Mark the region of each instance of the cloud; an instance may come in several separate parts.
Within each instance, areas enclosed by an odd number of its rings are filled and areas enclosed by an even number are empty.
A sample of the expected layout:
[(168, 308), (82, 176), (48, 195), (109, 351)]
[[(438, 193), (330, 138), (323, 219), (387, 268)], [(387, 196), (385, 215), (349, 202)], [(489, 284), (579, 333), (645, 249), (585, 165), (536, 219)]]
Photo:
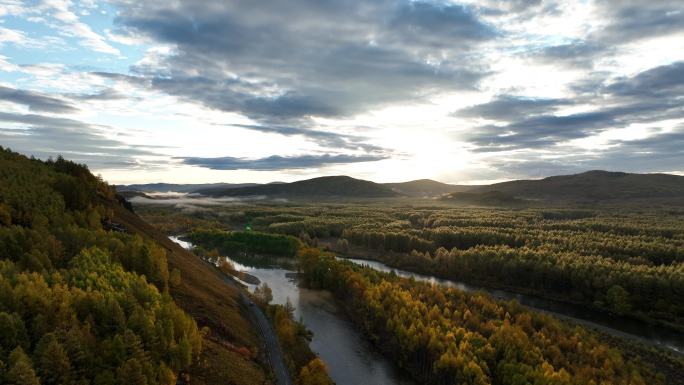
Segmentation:
[(50, 27), (58, 30), (61, 35), (71, 37), (78, 39), (81, 45), (97, 52), (120, 56), (120, 50), (107, 43), (104, 37), (95, 32), (89, 25), (81, 21), (78, 15), (71, 10), (72, 5), (71, 1), (57, 0), (40, 0), (32, 4), (27, 4), (14, 9), (12, 13), (19, 14), (24, 14), (36, 21), (40, 21), (45, 23)]
[(660, 132), (643, 139), (633, 140), (614, 140), (610, 143), (613, 147), (600, 151), (565, 154), (556, 158), (549, 159), (545, 156), (530, 154), (524, 157), (499, 159), (489, 162), (490, 166), (504, 175), (519, 175), (527, 177), (544, 177), (552, 175), (572, 174), (597, 169), (644, 173), (653, 172), (684, 172), (684, 166), (682, 162), (684, 155), (684, 128), (680, 126), (678, 130), (664, 133)]
[(515, 149), (549, 148), (569, 140), (588, 137), (609, 129), (626, 127), (635, 123), (656, 123), (670, 119), (684, 119), (684, 109), (681, 101), (684, 96), (684, 61), (646, 70), (631, 77), (598, 80), (582, 86), (586, 91), (593, 90), (593, 95), (581, 98), (583, 104), (595, 106), (592, 111), (562, 115), (554, 114), (553, 107), (565, 104), (570, 105), (576, 102), (570, 99), (550, 101), (520, 100), (513, 98), (500, 98), (488, 103), (468, 108), (457, 112), (458, 114), (482, 116), (491, 119), (506, 121), (505, 125), (482, 125), (467, 134), (468, 140), (477, 147), (474, 151), (485, 152), (508, 151)]
[(572, 104), (570, 100), (556, 99), (546, 99), (521, 97), (513, 95), (499, 95), (489, 102), (465, 108), (453, 113), (454, 116), (475, 117), (479, 117), (491, 120), (502, 120), (507, 121), (524, 118), (531, 115), (535, 115), (552, 111), (559, 106)]
[(615, 50), (609, 46), (589, 41), (580, 40), (571, 43), (549, 46), (530, 53), (530, 57), (538, 59), (543, 62), (553, 64), (564, 66), (575, 69), (580, 68), (592, 68), (594, 61), (597, 57), (604, 57), (608, 55), (613, 54)]
[(181, 158), (184, 164), (203, 167), (216, 170), (254, 170), (265, 171), (299, 169), (317, 168), (333, 164), (344, 164), (366, 162), (371, 162), (386, 159), (384, 156), (368, 155), (361, 155), (357, 156), (341, 154), (337, 155), (326, 154), (322, 155), (304, 155), (288, 157), (276, 155), (264, 158), (256, 159), (252, 159), (229, 157), (208, 158), (196, 157), (191, 157)]
[(27, 106), (32, 111), (36, 111), (58, 113), (68, 113), (76, 111), (77, 108), (65, 101), (61, 99), (35, 92), (0, 86), (0, 100), (4, 100), (10, 102)]
[(132, 145), (121, 141), (108, 138), (106, 132), (111, 128), (93, 125), (78, 120), (31, 114), (21, 114), (0, 112), (0, 142), (5, 146), (41, 158), (54, 157), (61, 155), (78, 162), (85, 163), (94, 169), (133, 168), (150, 168), (156, 166), (154, 162), (142, 163), (139, 159), (143, 157), (160, 157), (153, 147), (141, 145)]
[(93, 93), (83, 94), (78, 94), (64, 95), (77, 100), (117, 100), (125, 99), (128, 97), (115, 89), (111, 88), (103, 88)]
[(604, 61), (621, 53), (634, 49), (634, 45), (648, 39), (670, 36), (675, 36), (684, 32), (684, 13), (679, 0), (630, 0), (628, 1), (601, 1), (593, 2), (592, 14), (600, 17), (600, 21), (588, 32), (560, 44), (548, 45), (543, 45), (527, 52), (524, 56), (549, 64), (562, 66), (572, 69), (591, 69), (597, 61)]
[(596, 33), (595, 39), (608, 43), (617, 44), (636, 41), (653, 37), (672, 34), (684, 31), (684, 14), (681, 1), (677, 0), (653, 0), (650, 1), (597, 2), (597, 12), (603, 15), (610, 21), (606, 27)]
[(21, 45), (27, 38), (25, 34), (21, 31), (16, 30), (8, 28), (0, 27), (0, 45), (8, 43), (17, 44)]
[(346, 117), (398, 102), (420, 102), (432, 95), (461, 89), (473, 89), (488, 71), (468, 54), (479, 44), (496, 36), (496, 30), (479, 19), (473, 7), (426, 2), (368, 0), (352, 2), (337, 1), (315, 2), (300, 0), (284, 3), (272, 2), (267, 4), (246, 0), (223, 2), (181, 0), (175, 3), (159, 2), (119, 2), (118, 33), (145, 37), (160, 43), (174, 46), (173, 51), (154, 66), (143, 65), (133, 68), (134, 73), (149, 80), (149, 86), (220, 110), (240, 113), (263, 122), (304, 122), (308, 116)]
[(301, 136), (321, 145), (331, 148), (354, 150), (362, 150), (368, 152), (387, 152), (388, 150), (378, 146), (366, 143), (367, 138), (359, 136), (341, 134), (330, 131), (312, 129), (290, 126), (262, 125), (230, 124), (230, 126), (242, 128), (259, 132), (277, 134), (287, 136)]
[(656, 67), (642, 72), (633, 77), (621, 77), (604, 88), (606, 92), (614, 96), (635, 98), (638, 100), (642, 100), (646, 98), (667, 101), (668, 98), (680, 98), (684, 96), (684, 62), (680, 61), (667, 65)]

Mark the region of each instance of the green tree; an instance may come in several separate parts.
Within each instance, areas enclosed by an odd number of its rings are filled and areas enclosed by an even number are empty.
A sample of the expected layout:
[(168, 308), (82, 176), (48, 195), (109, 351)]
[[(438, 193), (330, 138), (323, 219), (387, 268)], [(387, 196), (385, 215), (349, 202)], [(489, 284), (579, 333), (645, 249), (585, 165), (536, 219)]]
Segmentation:
[(9, 358), (10, 368), (7, 374), (7, 379), (9, 384), (18, 385), (39, 385), (40, 383), (39, 379), (34, 371), (32, 363), (21, 347), (18, 347), (12, 351)]
[(72, 370), (68, 355), (63, 347), (53, 334), (47, 334), (40, 341), (36, 351), (38, 362), (38, 371), (42, 379), (44, 384), (51, 385), (59, 385), (70, 384), (72, 379)]
[(629, 299), (629, 294), (624, 288), (619, 285), (614, 285), (606, 292), (606, 301), (611, 308), (617, 313), (621, 315), (627, 314), (631, 309), (631, 305)]
[(125, 362), (118, 368), (117, 373), (117, 385), (147, 385), (147, 379), (143, 373), (143, 369), (141, 364), (136, 359), (132, 358)]

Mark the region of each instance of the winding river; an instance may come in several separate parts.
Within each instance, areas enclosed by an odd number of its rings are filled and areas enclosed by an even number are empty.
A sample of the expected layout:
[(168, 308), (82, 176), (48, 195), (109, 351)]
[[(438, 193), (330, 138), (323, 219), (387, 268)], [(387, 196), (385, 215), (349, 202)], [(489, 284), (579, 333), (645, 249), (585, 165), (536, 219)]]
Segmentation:
[(415, 280), (454, 287), (467, 292), (480, 291), (484, 292), (495, 298), (506, 300), (515, 299), (522, 305), (533, 310), (549, 313), (559, 318), (571, 321), (589, 328), (596, 329), (611, 335), (634, 340), (665, 349), (684, 356), (684, 334), (668, 329), (652, 326), (640, 321), (589, 309), (581, 306), (508, 291), (488, 288), (471, 285), (462, 282), (443, 279), (392, 268), (380, 262), (366, 259), (339, 258), (361, 265), (367, 266), (376, 270), (386, 272), (394, 271), (399, 277), (413, 277)]
[[(273, 290), (273, 303), (284, 304), (289, 300), (295, 306), (294, 319), (301, 319), (307, 328), (314, 333), (310, 346), (327, 364), (331, 378), (339, 385), (373, 384), (378, 385), (410, 385), (415, 384), (391, 362), (377, 351), (363, 336), (346, 317), (329, 292), (320, 290), (312, 290), (298, 287), (291, 270), (275, 266), (269, 267), (254, 267), (245, 265), (226, 257), (240, 271), (244, 271), (258, 278)], [(169, 237), (175, 242), (188, 249), (192, 247), (190, 243), (174, 237)], [(242, 282), (252, 291), (257, 286)]]
[[(270, 286), (273, 292), (273, 303), (284, 304), (288, 299), (295, 307), (295, 317), (302, 320), (308, 329), (313, 332), (311, 347), (328, 365), (331, 377), (339, 385), (368, 383), (381, 385), (388, 384), (412, 384), (400, 370), (375, 350), (348, 320), (329, 292), (298, 287), (291, 270), (277, 266), (261, 267), (247, 266), (231, 258), (226, 257), (238, 270), (247, 272)], [(616, 336), (634, 340), (668, 350), (674, 353), (684, 355), (684, 334), (662, 328), (652, 327), (639, 321), (615, 316), (570, 304), (502, 290), (490, 289), (391, 268), (380, 262), (362, 259), (339, 258), (385, 272), (393, 271), (398, 275), (404, 277), (412, 277), (416, 280), (453, 287), (469, 292), (482, 291), (496, 298), (507, 300), (516, 299), (520, 304), (533, 310), (545, 312), (566, 320)], [(190, 243), (171, 237), (176, 242), (187, 248), (193, 247)], [(252, 291), (256, 285), (246, 284)]]

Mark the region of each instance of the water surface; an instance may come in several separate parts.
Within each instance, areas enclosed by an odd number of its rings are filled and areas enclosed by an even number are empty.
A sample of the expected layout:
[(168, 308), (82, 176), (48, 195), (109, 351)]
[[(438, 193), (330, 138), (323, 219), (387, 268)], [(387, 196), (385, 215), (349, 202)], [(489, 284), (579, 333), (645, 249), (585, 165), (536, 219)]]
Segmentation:
[[(339, 385), (413, 385), (407, 374), (402, 372), (390, 361), (375, 349), (346, 317), (329, 292), (321, 290), (314, 290), (298, 287), (295, 278), (296, 274), (290, 270), (276, 266), (264, 267), (261, 262), (259, 267), (245, 265), (245, 259), (239, 258), (243, 264), (229, 257), (225, 257), (240, 271), (244, 271), (257, 277), (260, 281), (268, 284), (274, 294), (272, 303), (284, 304), (289, 300), (295, 308), (294, 313), (295, 319), (301, 319), (307, 328), (313, 332), (313, 338), (310, 344), (312, 350), (318, 354), (327, 365), (332, 379)], [(192, 244), (174, 237), (169, 238), (186, 248), (191, 248)], [(256, 285), (246, 284), (252, 292)]]
[(513, 292), (471, 285), (458, 281), (442, 279), (432, 276), (419, 274), (402, 270), (394, 269), (380, 262), (371, 260), (351, 258), (344, 258), (338, 257), (338, 259), (349, 261), (360, 265), (364, 265), (379, 271), (388, 272), (394, 271), (399, 277), (412, 277), (417, 280), (456, 288), (467, 292), (482, 291), (497, 299), (508, 300), (515, 299), (522, 305), (533, 310), (549, 313), (559, 318), (569, 320), (587, 327), (599, 330), (615, 336), (632, 339), (644, 343), (656, 346), (684, 356), (684, 334), (668, 329), (656, 327), (640, 321), (586, 308), (586, 307)]

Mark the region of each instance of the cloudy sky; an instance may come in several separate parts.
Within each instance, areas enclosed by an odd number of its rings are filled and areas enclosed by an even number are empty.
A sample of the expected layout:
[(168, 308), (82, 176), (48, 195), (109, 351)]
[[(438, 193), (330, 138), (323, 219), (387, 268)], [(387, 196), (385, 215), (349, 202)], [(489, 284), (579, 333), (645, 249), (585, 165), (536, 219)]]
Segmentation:
[(27, 1), (0, 0), (0, 145), (41, 158), (59, 155), (82, 162), (114, 183), (149, 182), (249, 182), (288, 181), (323, 175), (344, 174), (383, 182), (427, 178), (456, 183), (475, 183), (580, 172), (591, 169), (684, 173), (684, 6), (680, 0), (549, 1), (535, 0), (439, 1), (363, 0), (215, 1), (195, 0), (49, 0)]

